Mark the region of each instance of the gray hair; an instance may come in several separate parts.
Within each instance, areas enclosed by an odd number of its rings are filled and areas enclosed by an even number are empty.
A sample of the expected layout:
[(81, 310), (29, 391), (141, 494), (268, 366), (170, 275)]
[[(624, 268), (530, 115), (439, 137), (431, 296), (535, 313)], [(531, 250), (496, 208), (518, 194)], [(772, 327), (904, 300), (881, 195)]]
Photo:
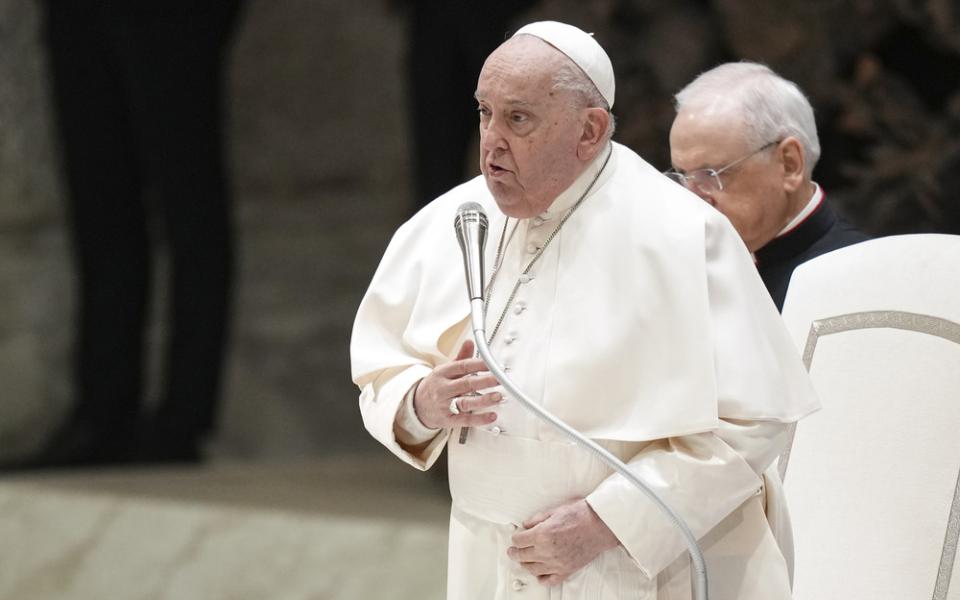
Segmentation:
[(796, 84), (781, 77), (765, 65), (744, 61), (723, 64), (702, 74), (676, 94), (674, 99), (676, 112), (688, 107), (701, 108), (711, 106), (721, 110), (732, 112), (742, 120), (744, 137), (749, 145), (756, 147), (791, 136), (797, 138), (804, 150), (806, 176), (810, 177), (820, 156), (820, 147), (813, 110), (809, 101)]
[(615, 116), (611, 113), (609, 105), (590, 78), (584, 72), (581, 68), (568, 57), (558, 52), (560, 56), (558, 67), (553, 74), (553, 89), (572, 92), (574, 99), (574, 108), (603, 108), (610, 115), (610, 124), (606, 133), (606, 139), (611, 139), (615, 130)]

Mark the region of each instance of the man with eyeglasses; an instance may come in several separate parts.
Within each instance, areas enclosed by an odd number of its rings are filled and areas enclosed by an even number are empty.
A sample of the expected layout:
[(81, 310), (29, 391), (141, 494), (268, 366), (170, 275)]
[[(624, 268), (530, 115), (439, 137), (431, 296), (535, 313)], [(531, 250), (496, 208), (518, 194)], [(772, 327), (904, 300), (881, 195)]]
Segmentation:
[(796, 266), (821, 254), (868, 239), (869, 237), (839, 217), (826, 202), (823, 190), (810, 177), (821, 152), (812, 107), (800, 89), (762, 64), (742, 62), (723, 64), (698, 76), (675, 96), (676, 115), (670, 134), (672, 169), (665, 173), (704, 199), (728, 218), (754, 256), (760, 275), (778, 309), (782, 308), (790, 278)]

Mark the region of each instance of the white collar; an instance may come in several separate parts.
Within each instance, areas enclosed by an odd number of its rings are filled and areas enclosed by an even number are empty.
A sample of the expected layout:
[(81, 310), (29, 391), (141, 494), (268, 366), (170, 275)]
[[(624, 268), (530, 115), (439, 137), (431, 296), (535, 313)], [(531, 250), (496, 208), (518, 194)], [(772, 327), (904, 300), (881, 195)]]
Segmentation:
[(815, 189), (812, 196), (804, 208), (778, 233), (776, 237), (780, 237), (793, 230), (820, 206), (823, 200), (824, 195), (819, 185), (813, 182)]

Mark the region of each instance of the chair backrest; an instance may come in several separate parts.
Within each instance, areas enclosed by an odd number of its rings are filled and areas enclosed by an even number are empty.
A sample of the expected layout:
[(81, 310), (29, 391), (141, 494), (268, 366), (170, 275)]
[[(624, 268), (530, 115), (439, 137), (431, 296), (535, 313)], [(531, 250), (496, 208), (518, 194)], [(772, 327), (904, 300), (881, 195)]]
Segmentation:
[(960, 530), (960, 236), (921, 234), (876, 239), (831, 252), (798, 267), (792, 278), (782, 314), (803, 355), (824, 409), (799, 423), (790, 449), (779, 458), (793, 525), (795, 549), (795, 600), (866, 599), (877, 600), (960, 599), (960, 582), (950, 588)]

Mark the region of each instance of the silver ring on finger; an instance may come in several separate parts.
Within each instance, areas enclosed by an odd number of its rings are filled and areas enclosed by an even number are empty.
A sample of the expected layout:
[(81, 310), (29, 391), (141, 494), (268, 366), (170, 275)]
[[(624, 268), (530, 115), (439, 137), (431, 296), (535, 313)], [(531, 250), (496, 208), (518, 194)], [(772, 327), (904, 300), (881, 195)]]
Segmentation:
[(449, 409), (451, 415), (459, 415), (461, 412), (458, 402), (459, 398), (455, 397), (450, 400)]

